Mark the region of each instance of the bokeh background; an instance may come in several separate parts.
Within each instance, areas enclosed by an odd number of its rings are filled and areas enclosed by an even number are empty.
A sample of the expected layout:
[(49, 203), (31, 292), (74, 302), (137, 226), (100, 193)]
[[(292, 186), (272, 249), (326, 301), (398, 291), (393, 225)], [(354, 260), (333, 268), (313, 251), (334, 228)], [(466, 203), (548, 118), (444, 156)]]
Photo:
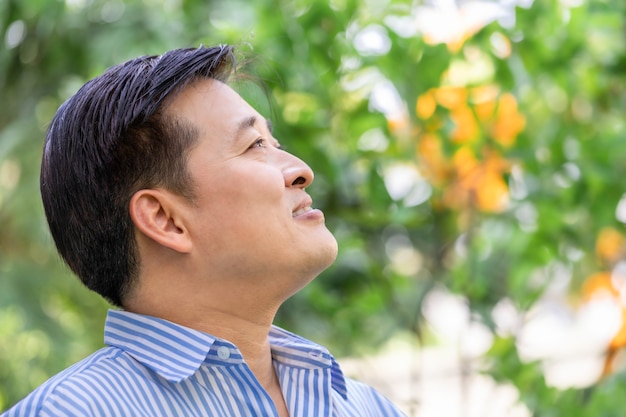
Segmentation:
[(159, 54), (170, 48), (235, 43), (243, 56), (253, 58), (253, 71), (267, 86), (272, 98), (266, 107), (281, 143), (312, 166), (317, 175), (310, 192), (340, 244), (338, 262), (282, 308), (277, 323), (326, 345), (346, 362), (350, 373), (370, 381), (413, 416), (621, 416), (626, 382), (620, 351), (626, 343), (626, 5), (623, 0), (288, 0), (222, 1), (212, 0), (0, 0), (0, 410), (5, 410), (47, 378), (102, 346), (102, 324), (108, 305), (82, 287), (58, 259), (48, 233), (37, 187), (43, 134), (57, 107), (83, 83), (112, 65), (139, 55)]

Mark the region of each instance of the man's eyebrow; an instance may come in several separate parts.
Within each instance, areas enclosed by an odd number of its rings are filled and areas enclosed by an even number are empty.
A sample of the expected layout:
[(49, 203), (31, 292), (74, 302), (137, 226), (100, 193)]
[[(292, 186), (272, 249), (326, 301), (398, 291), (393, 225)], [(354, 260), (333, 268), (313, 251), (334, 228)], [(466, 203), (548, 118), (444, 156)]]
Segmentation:
[[(238, 125), (236, 131), (236, 135), (238, 136), (244, 131), (250, 128), (253, 128), (257, 122), (257, 117), (253, 115), (242, 120)], [(265, 118), (266, 125), (269, 132), (272, 133), (273, 131), (273, 126), (271, 120)]]

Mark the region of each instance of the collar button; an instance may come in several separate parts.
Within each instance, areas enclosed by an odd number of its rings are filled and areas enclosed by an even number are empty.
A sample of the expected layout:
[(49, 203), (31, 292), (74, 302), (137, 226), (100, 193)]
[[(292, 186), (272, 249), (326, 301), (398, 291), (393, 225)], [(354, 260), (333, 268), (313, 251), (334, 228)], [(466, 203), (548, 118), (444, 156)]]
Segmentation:
[(322, 357), (323, 355), (322, 351), (317, 349), (314, 349), (308, 352), (311, 358), (318, 359)]
[(225, 360), (229, 359), (230, 355), (231, 355), (230, 350), (228, 347), (224, 346), (221, 346), (217, 348), (217, 355), (221, 360)]

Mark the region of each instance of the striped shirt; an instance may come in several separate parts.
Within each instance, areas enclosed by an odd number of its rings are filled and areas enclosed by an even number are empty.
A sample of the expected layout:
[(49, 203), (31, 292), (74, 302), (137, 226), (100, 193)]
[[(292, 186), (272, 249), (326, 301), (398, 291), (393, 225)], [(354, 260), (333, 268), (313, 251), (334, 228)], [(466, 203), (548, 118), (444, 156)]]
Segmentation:
[[(107, 346), (50, 379), (0, 417), (35, 416), (224, 416), (277, 416), (277, 411), (271, 399), (250, 370), (237, 347), (228, 341), (157, 318), (121, 311), (109, 310), (105, 326), (105, 342)], [(274, 366), (278, 375), (283, 395), (291, 417), (316, 417), (326, 416), (344, 417), (404, 416), (399, 410), (372, 388), (345, 377), (335, 360), (325, 348), (273, 325), (269, 335)]]

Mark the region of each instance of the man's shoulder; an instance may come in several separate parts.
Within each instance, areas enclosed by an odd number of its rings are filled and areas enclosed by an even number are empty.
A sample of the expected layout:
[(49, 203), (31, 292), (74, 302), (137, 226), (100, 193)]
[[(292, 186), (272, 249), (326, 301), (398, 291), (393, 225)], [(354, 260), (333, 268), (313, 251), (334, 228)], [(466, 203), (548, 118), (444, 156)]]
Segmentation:
[(121, 349), (106, 347), (95, 352), (89, 356), (53, 376), (4, 413), (0, 417), (52, 415), (58, 415), (54, 413), (48, 413), (44, 411), (58, 402), (59, 392), (73, 392), (80, 395), (76, 390), (98, 396), (98, 386), (102, 385), (96, 381), (104, 374), (110, 373), (114, 374), (120, 365), (118, 359), (122, 353)]

